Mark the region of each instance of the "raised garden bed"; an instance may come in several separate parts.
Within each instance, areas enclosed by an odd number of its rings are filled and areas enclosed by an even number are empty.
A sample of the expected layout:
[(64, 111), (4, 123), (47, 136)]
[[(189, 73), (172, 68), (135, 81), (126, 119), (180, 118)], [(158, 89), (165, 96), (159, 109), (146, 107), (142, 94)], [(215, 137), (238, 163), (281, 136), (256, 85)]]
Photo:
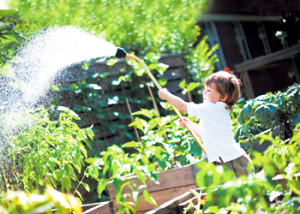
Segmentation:
[[(185, 207), (191, 202), (195, 205), (199, 204), (198, 203), (198, 197), (194, 195), (191, 191), (188, 191), (170, 200), (147, 212), (145, 213), (148, 214), (182, 214), (184, 210)], [(287, 190), (286, 183), (287, 185), (287, 180), (282, 177), (283, 176), (277, 175), (272, 180), (274, 181), (275, 185), (280, 184), (284, 188), (282, 189)], [(188, 211), (187, 210), (187, 214), (193, 214), (195, 210), (195, 208), (193, 208)], [(206, 193), (202, 193), (199, 198), (202, 199), (205, 197)], [(198, 188), (194, 189), (194, 191), (199, 193), (201, 189), (202, 188)], [(293, 176), (300, 178), (300, 173), (298, 173)], [(261, 213), (259, 210), (256, 212), (257, 214)], [(270, 202), (273, 203), (275, 202)]]
[[(115, 214), (116, 212), (113, 201), (108, 201), (104, 202), (96, 203), (84, 205), (81, 206), (82, 210), (82, 214)], [(53, 208), (52, 213), (56, 213), (56, 210), (54, 209)], [(47, 212), (41, 212), (40, 214), (49, 213)]]
[[(178, 196), (183, 194), (191, 189), (195, 189), (197, 187), (195, 183), (195, 176), (199, 169), (194, 165), (196, 164), (192, 164), (183, 167), (177, 168), (171, 170), (163, 171), (158, 173), (158, 179), (159, 183), (155, 183), (154, 181), (146, 180), (147, 188), (150, 194), (156, 202), (157, 206), (145, 201), (143, 197), (143, 189), (141, 188), (139, 193), (140, 197), (138, 208), (138, 213), (145, 213), (150, 210), (155, 208)], [(116, 190), (113, 184), (109, 182), (108, 187), (109, 194), (117, 209), (119, 207), (116, 203)], [(125, 187), (122, 194), (129, 193), (132, 191), (127, 187)], [(132, 176), (133, 181), (137, 184), (137, 178)]]

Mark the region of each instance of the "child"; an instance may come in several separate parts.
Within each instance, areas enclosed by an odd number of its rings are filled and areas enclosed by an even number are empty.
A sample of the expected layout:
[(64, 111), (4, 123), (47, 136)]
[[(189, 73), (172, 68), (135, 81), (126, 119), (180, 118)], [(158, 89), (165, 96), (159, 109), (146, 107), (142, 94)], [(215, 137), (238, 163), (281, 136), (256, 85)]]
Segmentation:
[(185, 127), (187, 123), (198, 137), (202, 138), (205, 150), (207, 154), (208, 162), (212, 162), (216, 165), (224, 165), (235, 173), (237, 177), (250, 174), (247, 168), (247, 164), (252, 161), (236, 141), (235, 143), (229, 111), (239, 98), (240, 88), (240, 81), (233, 75), (224, 71), (220, 71), (209, 76), (205, 83), (205, 90), (203, 93), (203, 103), (199, 104), (191, 103), (186, 102), (180, 98), (172, 94), (165, 89), (159, 90), (158, 94), (160, 98), (168, 101), (176, 108), (186, 113), (190, 116), (193, 116), (201, 119), (199, 125), (192, 122), (187, 118), (180, 120), (181, 125)]

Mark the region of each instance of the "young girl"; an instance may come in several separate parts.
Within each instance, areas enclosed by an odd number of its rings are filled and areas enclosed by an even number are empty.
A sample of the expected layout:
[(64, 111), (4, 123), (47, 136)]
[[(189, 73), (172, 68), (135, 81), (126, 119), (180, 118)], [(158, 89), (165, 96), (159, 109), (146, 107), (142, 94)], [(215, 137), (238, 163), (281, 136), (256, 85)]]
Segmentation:
[(166, 100), (176, 108), (186, 113), (190, 116), (196, 117), (200, 119), (200, 124), (198, 125), (192, 122), (187, 118), (180, 120), (181, 125), (186, 127), (187, 122), (199, 138), (202, 138), (205, 150), (207, 154), (208, 162), (212, 162), (216, 165), (224, 165), (235, 173), (237, 177), (250, 174), (247, 168), (247, 164), (252, 161), (236, 141), (235, 143), (229, 111), (238, 100), (240, 92), (240, 81), (233, 75), (224, 71), (220, 71), (209, 76), (205, 83), (205, 90), (203, 93), (203, 103), (199, 104), (191, 103), (186, 102), (180, 98), (172, 94), (165, 89), (159, 90), (158, 94), (160, 98)]

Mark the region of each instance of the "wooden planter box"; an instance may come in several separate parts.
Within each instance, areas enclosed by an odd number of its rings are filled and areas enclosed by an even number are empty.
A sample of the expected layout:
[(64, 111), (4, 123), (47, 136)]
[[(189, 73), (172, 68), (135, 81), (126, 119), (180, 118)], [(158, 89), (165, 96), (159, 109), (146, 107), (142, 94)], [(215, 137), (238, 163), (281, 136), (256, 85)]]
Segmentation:
[(113, 201), (108, 201), (106, 202), (96, 203), (94, 204), (82, 205), (83, 214), (114, 214), (115, 212), (114, 204)]
[[(108, 201), (104, 202), (96, 203), (84, 205), (81, 206), (82, 210), (82, 214), (115, 214), (116, 212), (113, 201)], [(52, 213), (56, 213), (56, 209), (54, 209), (53, 208)], [(43, 214), (46, 212), (43, 212), (39, 214)]]
[[(196, 196), (190, 191), (188, 191), (181, 195), (180, 195), (161, 205), (152, 210), (149, 211), (145, 214), (179, 214), (183, 213), (184, 208), (191, 202), (196, 205), (198, 201), (197, 196)], [(187, 214), (193, 214), (195, 210), (193, 207), (192, 209), (187, 212)], [(201, 188), (196, 188), (198, 189), (194, 189), (194, 191), (200, 193)], [(203, 199), (206, 194), (204, 193), (201, 194), (201, 199)]]
[[(144, 213), (157, 207), (178, 196), (183, 194), (191, 189), (195, 189), (197, 187), (195, 183), (195, 176), (199, 169), (193, 164), (186, 166), (166, 171), (160, 172), (158, 174), (158, 179), (159, 183), (156, 183), (148, 179), (146, 180), (147, 188), (150, 194), (156, 202), (157, 206), (145, 201), (143, 197), (143, 190), (145, 189), (140, 189), (139, 193), (140, 197), (138, 208), (138, 213)], [(116, 203), (116, 190), (113, 184), (109, 182), (108, 189), (111, 199), (114, 203), (116, 208), (119, 206)], [(125, 186), (123, 194), (127, 193), (131, 193), (131, 190)], [(137, 177), (132, 177), (134, 183), (137, 183)]]
[[(197, 197), (190, 191), (188, 191), (183, 194), (178, 196), (163, 204), (145, 213), (146, 214), (182, 214), (184, 210), (184, 209), (191, 201), (195, 206), (198, 202), (198, 201)], [(276, 186), (278, 184), (282, 185), (282, 186), (284, 190), (289, 190), (286, 186), (287, 182), (288, 181), (281, 176), (279, 175), (272, 178)], [(192, 209), (187, 212), (187, 214), (193, 214), (195, 210), (193, 207)], [(299, 179), (300, 177), (300, 173), (298, 173), (294, 175), (294, 177)], [(207, 193), (202, 193), (201, 195), (201, 199), (203, 199), (206, 194)], [(199, 193), (201, 189), (202, 188), (196, 188), (198, 189), (193, 190)]]

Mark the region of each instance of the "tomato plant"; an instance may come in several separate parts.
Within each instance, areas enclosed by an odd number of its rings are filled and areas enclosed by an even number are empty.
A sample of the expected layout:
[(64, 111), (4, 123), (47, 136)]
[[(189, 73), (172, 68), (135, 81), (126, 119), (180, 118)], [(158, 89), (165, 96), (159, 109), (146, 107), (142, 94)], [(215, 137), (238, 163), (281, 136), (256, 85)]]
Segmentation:
[(49, 112), (43, 108), (37, 109), (30, 113), (32, 124), (27, 128), (26, 128), (13, 138), (10, 147), (10, 154), (16, 163), (17, 163), (15, 167), (19, 170), (19, 181), (23, 190), (30, 192), (34, 189), (50, 185), (60, 189), (63, 193), (66, 189), (67, 193), (72, 187), (71, 179), (75, 182), (79, 182), (75, 173), (75, 169), (80, 173), (84, 164), (84, 158), (87, 158), (87, 152), (85, 146), (91, 147), (88, 138), (93, 138), (93, 133), (90, 128), (80, 129), (73, 119), (80, 119), (76, 114), (76, 113), (64, 107), (57, 107), (61, 112), (56, 120), (51, 120), (50, 117)]

